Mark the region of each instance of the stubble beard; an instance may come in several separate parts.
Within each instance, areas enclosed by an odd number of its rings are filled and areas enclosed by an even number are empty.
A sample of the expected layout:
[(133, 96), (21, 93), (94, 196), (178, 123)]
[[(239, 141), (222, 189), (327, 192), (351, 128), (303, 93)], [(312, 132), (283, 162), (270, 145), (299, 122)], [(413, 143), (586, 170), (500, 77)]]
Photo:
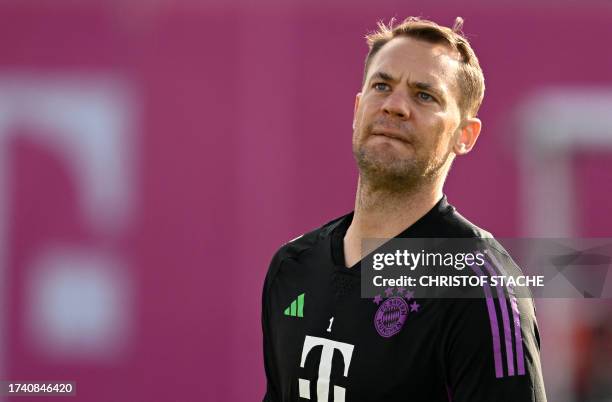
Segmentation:
[(362, 142), (353, 143), (353, 154), (357, 163), (362, 183), (370, 191), (387, 193), (391, 195), (397, 195), (418, 192), (420, 188), (432, 183), (446, 171), (445, 166), (450, 156), (450, 151), (440, 159), (433, 157), (419, 157), (417, 150), (413, 149), (413, 154), (403, 158), (368, 146)]

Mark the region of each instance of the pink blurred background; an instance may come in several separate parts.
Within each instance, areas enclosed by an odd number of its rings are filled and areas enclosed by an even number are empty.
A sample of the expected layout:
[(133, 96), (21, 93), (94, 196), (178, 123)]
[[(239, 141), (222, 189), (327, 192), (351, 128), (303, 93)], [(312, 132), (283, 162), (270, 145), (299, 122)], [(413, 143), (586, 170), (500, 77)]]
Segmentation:
[[(264, 385), (259, 314), (262, 281), (272, 254), (281, 244), (352, 209), (357, 173), (350, 149), (353, 100), (360, 87), (366, 50), (364, 35), (375, 28), (377, 20), (419, 15), (449, 26), (458, 14), (466, 20), (464, 28), (483, 65), (487, 88), (480, 115), (485, 128), (474, 153), (455, 162), (445, 192), (463, 214), (498, 237), (612, 237), (612, 121), (612, 61), (607, 40), (612, 36), (612, 6), (602, 1), (529, 3), (471, 1), (460, 6), (447, 0), (428, 7), (416, 2), (293, 1), (289, 2), (102, 1), (62, 2), (8, 1), (0, 2), (0, 365), (0, 380), (76, 380), (77, 396), (44, 400), (116, 401), (261, 401)], [(549, 401), (612, 401), (612, 344), (611, 301), (538, 300), (545, 379)]]

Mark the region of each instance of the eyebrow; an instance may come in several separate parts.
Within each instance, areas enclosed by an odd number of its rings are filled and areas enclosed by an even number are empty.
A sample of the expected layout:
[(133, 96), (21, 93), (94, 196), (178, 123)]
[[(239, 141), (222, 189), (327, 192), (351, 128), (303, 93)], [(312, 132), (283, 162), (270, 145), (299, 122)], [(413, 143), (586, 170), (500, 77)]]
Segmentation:
[[(411, 81), (413, 82), (408, 82), (408, 86), (416, 88), (422, 90), (431, 92), (438, 96), (443, 102), (445, 99), (442, 90), (429, 83), (417, 81)], [(376, 79), (389, 82), (396, 83), (400, 80), (383, 71), (376, 71), (370, 78), (369, 83)]]

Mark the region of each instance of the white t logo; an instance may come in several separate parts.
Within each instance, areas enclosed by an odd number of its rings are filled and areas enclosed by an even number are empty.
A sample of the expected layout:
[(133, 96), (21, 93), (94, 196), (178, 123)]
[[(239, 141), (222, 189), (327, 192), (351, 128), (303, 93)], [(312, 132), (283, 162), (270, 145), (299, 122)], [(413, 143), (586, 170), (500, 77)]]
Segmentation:
[[(350, 344), (334, 341), (328, 339), (310, 336), (306, 336), (305, 339), (302, 353), (300, 366), (303, 368), (308, 354), (313, 347), (319, 346), (323, 346), (319, 367), (317, 383), (317, 398), (318, 402), (328, 402), (330, 382), (330, 377), (333, 354), (336, 349), (340, 351), (342, 355), (344, 363), (344, 376), (347, 377), (354, 346)], [(310, 399), (310, 381), (299, 378), (299, 393), (301, 398)], [(334, 385), (334, 397), (333, 402), (345, 402), (345, 389)]]

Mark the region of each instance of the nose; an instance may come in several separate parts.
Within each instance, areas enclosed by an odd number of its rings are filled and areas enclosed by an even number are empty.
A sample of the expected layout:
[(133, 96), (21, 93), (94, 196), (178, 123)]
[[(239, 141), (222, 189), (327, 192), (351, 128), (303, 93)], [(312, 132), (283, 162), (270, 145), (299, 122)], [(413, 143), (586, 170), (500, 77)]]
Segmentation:
[(394, 91), (386, 97), (382, 105), (383, 114), (387, 115), (400, 118), (405, 120), (409, 118), (410, 114), (410, 110), (406, 94), (401, 93), (401, 91)]

